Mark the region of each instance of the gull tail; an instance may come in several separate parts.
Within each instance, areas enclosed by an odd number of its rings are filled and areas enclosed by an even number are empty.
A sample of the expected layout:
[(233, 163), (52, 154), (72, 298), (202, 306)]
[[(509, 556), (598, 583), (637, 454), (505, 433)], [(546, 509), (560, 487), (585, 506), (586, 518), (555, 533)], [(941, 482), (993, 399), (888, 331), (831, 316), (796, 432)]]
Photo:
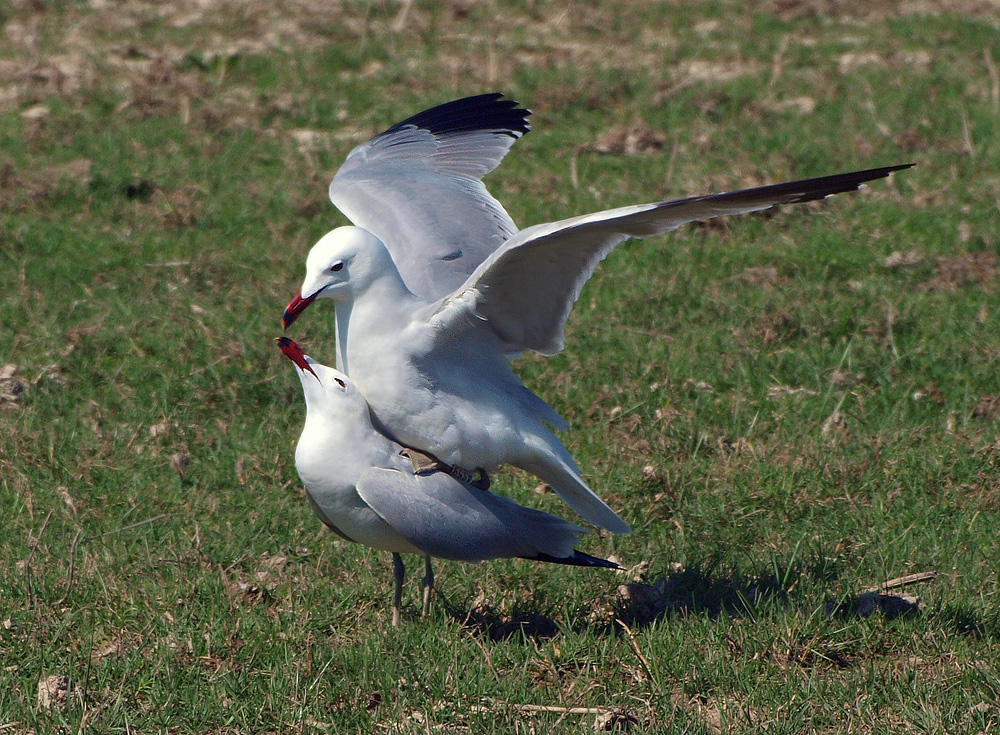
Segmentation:
[(584, 483), (574, 462), (568, 452), (550, 431), (549, 441), (545, 442), (545, 437), (537, 435), (525, 437), (526, 448), (535, 450), (531, 455), (513, 464), (533, 474), (551, 487), (572, 509), (589, 522), (616, 534), (629, 533), (631, 529), (620, 516), (616, 513)]
[(561, 558), (540, 553), (535, 556), (522, 558), (538, 561), (575, 566), (604, 568), (613, 569), (621, 569), (620, 565), (614, 562), (590, 555), (574, 549), (571, 556)]

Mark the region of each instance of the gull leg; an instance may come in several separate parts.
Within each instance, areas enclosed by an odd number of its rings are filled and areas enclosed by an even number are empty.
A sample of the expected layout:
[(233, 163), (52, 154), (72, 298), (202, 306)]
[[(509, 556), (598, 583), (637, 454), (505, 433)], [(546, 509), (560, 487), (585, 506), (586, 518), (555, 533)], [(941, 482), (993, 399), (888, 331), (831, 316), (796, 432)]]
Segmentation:
[(415, 474), (423, 475), (439, 471), (445, 472), (459, 481), (474, 488), (482, 490), (488, 490), (491, 484), (490, 477), (484, 469), (479, 468), (474, 472), (470, 472), (460, 467), (447, 464), (439, 460), (432, 455), (410, 448), (404, 448), (399, 454), (410, 460)]
[(411, 448), (405, 448), (399, 453), (403, 456), (410, 460), (413, 466), (414, 474), (425, 474), (443, 469), (447, 467), (433, 456)]
[(477, 469), (474, 473), (469, 472), (461, 467), (442, 464), (440, 468), (446, 472), (452, 477), (462, 483), (479, 490), (488, 490), (490, 486), (490, 479), (488, 473), (481, 468)]
[(398, 627), (400, 624), (401, 608), (402, 590), (405, 572), (404, 564), (400, 555), (394, 552), (392, 555), (393, 560), (394, 584), (395, 582), (392, 622), (393, 627)]
[(423, 595), (422, 616), (428, 616), (430, 608), (430, 596), (434, 581), (434, 577), (430, 555), (424, 555), (425, 565), (425, 575), (423, 579)]

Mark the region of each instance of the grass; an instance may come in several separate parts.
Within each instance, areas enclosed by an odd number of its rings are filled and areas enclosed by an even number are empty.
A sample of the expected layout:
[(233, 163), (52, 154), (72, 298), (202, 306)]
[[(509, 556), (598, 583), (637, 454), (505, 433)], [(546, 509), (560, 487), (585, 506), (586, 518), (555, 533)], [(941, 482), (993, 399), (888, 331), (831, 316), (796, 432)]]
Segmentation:
[[(6, 510), (0, 569), (0, 728), (5, 732), (592, 732), (596, 716), (637, 732), (993, 732), (1000, 724), (998, 381), (997, 218), (1000, 160), (995, 12), (974, 2), (900, 9), (888, 3), (531, 4), (187, 3), (24, 1), (0, 10), (0, 283), (0, 364), (18, 365), (16, 378), (0, 382), (0, 499)], [(607, 259), (584, 291), (567, 327), (567, 350), (551, 360), (527, 355), (516, 364), (523, 379), (574, 424), (564, 438), (595, 487), (635, 528), (628, 537), (589, 536), (583, 549), (620, 559), (629, 576), (505, 561), (474, 566), (439, 564), (433, 615), (421, 621), (413, 561), (404, 626), (389, 629), (390, 560), (323, 533), (300, 489), (291, 456), (304, 413), (297, 378), (272, 344), (281, 310), (300, 282), (307, 248), (342, 218), (324, 198), (330, 176), (352, 146), (407, 115), (450, 98), (497, 89), (534, 109), (533, 127), (487, 183), (522, 225), (612, 206), (913, 160), (918, 167), (858, 194), (626, 244)], [(937, 578), (891, 594), (919, 595), (921, 609), (897, 599), (905, 614), (867, 613), (865, 588), (925, 570)], [(332, 311), (316, 307), (293, 330), (310, 354), (331, 361)], [(645, 153), (601, 155), (592, 149), (610, 130), (635, 124), (660, 141)], [(565, 515), (570, 512), (529, 478), (504, 470), (498, 483), (520, 501)], [(71, 680), (66, 701), (40, 706), (38, 683), (53, 675)]]

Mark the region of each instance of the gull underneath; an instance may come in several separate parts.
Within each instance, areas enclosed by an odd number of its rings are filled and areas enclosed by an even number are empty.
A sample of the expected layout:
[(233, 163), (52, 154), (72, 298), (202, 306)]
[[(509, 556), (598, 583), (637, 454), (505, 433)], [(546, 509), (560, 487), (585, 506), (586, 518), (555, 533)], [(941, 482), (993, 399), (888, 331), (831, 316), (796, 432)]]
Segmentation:
[(295, 451), (296, 468), (318, 517), (345, 540), (392, 552), (394, 568), (393, 626), (399, 623), (404, 568), (400, 553), (414, 553), (424, 556), (423, 613), (427, 615), (433, 578), (430, 556), (473, 563), (489, 559), (516, 557), (577, 566), (617, 568), (617, 564), (573, 549), (586, 530), (559, 517), (521, 506), (513, 501), (490, 492), (471, 488), (441, 471), (421, 476), (413, 473), (411, 462), (401, 454), (402, 448), (373, 427), (365, 399), (346, 375), (314, 361), (292, 340), (284, 336), (276, 340), (283, 353), (295, 364), (306, 401), (306, 420)]

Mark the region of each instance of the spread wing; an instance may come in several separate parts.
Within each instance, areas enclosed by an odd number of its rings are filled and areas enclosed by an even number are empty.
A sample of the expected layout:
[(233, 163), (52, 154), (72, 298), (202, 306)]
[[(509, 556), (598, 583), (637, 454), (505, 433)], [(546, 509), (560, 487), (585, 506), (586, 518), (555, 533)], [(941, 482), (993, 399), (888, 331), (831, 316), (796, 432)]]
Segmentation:
[(547, 356), (562, 350), (564, 324), (581, 290), (602, 259), (627, 238), (658, 235), (694, 221), (765, 210), (776, 205), (811, 201), (858, 189), (864, 182), (886, 177), (894, 171), (911, 167), (912, 163), (679, 200), (624, 207), (531, 227), (519, 232), (485, 260), (458, 291), (428, 308), (428, 319), (438, 327), (442, 338), (452, 339), (463, 330), (486, 325), (498, 336), (508, 354), (529, 349)]
[(328, 190), (331, 200), (355, 225), (370, 231), (385, 243), (410, 291), (430, 302), (456, 290), (485, 258), (518, 231), (502, 205), (490, 195), (480, 179), (499, 165), (514, 142), (529, 130), (529, 111), (499, 94), (487, 94), (454, 101), (423, 112), (401, 122), (354, 149), (337, 172)]
[(374, 468), (365, 472), (357, 483), (357, 491), (363, 500), (398, 533), (419, 549), (433, 556), (457, 561), (476, 562), (487, 559), (523, 557), (530, 558), (549, 557), (554, 561), (574, 558), (573, 547), (586, 530), (559, 517), (522, 506), (511, 500), (486, 491), (472, 489), (443, 473), (419, 476), (406, 471)]

